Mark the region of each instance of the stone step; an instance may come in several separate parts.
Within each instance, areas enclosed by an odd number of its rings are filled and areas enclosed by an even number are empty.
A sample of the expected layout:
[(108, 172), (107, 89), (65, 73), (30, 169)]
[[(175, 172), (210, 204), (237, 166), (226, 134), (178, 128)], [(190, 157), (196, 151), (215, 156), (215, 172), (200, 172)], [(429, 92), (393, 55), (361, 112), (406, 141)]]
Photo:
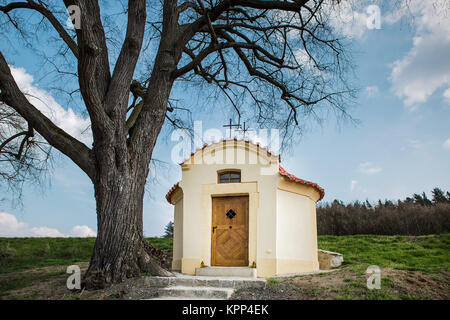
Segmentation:
[(177, 286), (168, 286), (170, 287), (159, 288), (157, 292), (159, 299), (169, 299), (174, 298), (187, 299), (220, 299), (225, 300), (230, 298), (234, 291), (234, 289), (230, 288), (204, 287)]
[(256, 268), (242, 267), (206, 267), (202, 268), (196, 268), (195, 271), (196, 276), (220, 277), (237, 277), (252, 278), (256, 278)]
[(254, 278), (226, 277), (220, 278), (216, 277), (198, 276), (193, 276), (182, 275), (175, 277), (145, 277), (145, 284), (152, 287), (165, 287), (174, 286), (197, 287), (206, 287), (229, 288), (237, 289), (254, 288), (264, 288), (266, 283), (266, 279)]

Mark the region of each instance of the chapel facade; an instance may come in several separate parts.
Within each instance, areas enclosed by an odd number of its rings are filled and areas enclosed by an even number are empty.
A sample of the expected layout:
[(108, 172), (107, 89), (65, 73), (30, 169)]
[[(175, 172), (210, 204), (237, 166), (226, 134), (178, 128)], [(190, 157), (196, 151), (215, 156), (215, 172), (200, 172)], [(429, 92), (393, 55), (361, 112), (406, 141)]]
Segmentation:
[(182, 179), (172, 187), (165, 197), (174, 207), (174, 232), (172, 269), (190, 275), (196, 274), (196, 269), (204, 266), (239, 267), (256, 268), (257, 277), (271, 277), (277, 275), (319, 271), (317, 244), (316, 203), (324, 197), (324, 190), (316, 184), (299, 178), (287, 172), (280, 164), (280, 156), (274, 154), (254, 143), (244, 140), (230, 139), (207, 145), (191, 154), (189, 158), (181, 164)]

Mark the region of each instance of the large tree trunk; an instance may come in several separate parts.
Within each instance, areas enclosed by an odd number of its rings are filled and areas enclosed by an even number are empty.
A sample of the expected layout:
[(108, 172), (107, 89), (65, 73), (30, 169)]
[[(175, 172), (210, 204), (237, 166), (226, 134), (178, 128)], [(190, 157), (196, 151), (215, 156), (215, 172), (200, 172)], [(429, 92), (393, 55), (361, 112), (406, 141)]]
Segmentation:
[(120, 282), (127, 278), (138, 276), (142, 271), (155, 275), (167, 276), (172, 274), (164, 269), (151, 253), (151, 247), (143, 238), (143, 201), (145, 181), (145, 177), (134, 177), (126, 173), (122, 174), (115, 167), (110, 167), (108, 174), (99, 174), (100, 177), (95, 185), (95, 192), (97, 207), (98, 232), (93, 254), (85, 279), (86, 287), (102, 287), (105, 283)]
[[(181, 56), (181, 48), (174, 52), (176, 38), (162, 37), (160, 45), (146, 94), (143, 98), (143, 104), (141, 110), (136, 110), (138, 115), (129, 130), (125, 122), (128, 99), (128, 95), (124, 96), (122, 101), (109, 100), (113, 105), (106, 105), (105, 110), (113, 110), (107, 115), (115, 124), (110, 127), (106, 126), (101, 128), (93, 127), (94, 139), (94, 150), (96, 165), (96, 176), (93, 180), (97, 207), (97, 226), (98, 232), (93, 255), (85, 279), (86, 286), (100, 286), (105, 283), (120, 282), (126, 278), (137, 276), (141, 271), (160, 276), (169, 276), (173, 274), (163, 268), (152, 255), (155, 250), (143, 238), (143, 201), (145, 185), (153, 150), (165, 119), (168, 102), (174, 79), (171, 75)], [(165, 11), (175, 12), (177, 1), (170, 1), (170, 6), (165, 3)], [(177, 28), (177, 19), (164, 24), (163, 28), (168, 29)], [(122, 113), (114, 112), (120, 109)], [(173, 30), (171, 34), (178, 34)], [(120, 103), (120, 107), (113, 104)]]
[(121, 282), (126, 278), (137, 276), (142, 272), (160, 276), (169, 276), (173, 274), (165, 270), (152, 254), (156, 250), (143, 239), (143, 202), (146, 180), (149, 170), (149, 164), (156, 141), (163, 124), (172, 82), (163, 81), (159, 75), (152, 76), (155, 84), (150, 90), (153, 95), (141, 112), (147, 114), (146, 128), (131, 134), (132, 138), (128, 139), (120, 130), (124, 130), (123, 126), (117, 125), (112, 132), (103, 132), (100, 139), (94, 139), (94, 151), (96, 159), (96, 177), (93, 181), (97, 208), (97, 226), (98, 232), (93, 255), (85, 279), (86, 287), (101, 287), (105, 283)]

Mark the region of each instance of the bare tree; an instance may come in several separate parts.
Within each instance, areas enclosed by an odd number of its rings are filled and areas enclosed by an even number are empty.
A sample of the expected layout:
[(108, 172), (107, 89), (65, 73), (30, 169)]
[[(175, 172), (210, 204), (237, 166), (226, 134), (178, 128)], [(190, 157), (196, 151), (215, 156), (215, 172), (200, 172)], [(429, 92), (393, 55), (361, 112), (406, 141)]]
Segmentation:
[[(345, 100), (351, 92), (344, 77), (348, 61), (343, 46), (328, 21), (328, 14), (339, 1), (307, 0), (283, 1), (239, 0), (177, 1), (173, 0), (149, 1), (146, 9), (146, 0), (129, 0), (126, 9), (126, 33), (123, 41), (115, 39), (114, 44), (120, 43), (118, 54), (110, 54), (115, 47), (107, 39), (99, 2), (94, 0), (64, 0), (65, 8), (76, 4), (80, 9), (81, 27), (73, 32), (64, 27), (64, 16), (55, 9), (59, 2), (29, 0), (20, 2), (4, 1), (0, 9), (4, 17), (3, 25), (9, 24), (20, 31), (27, 22), (21, 18), (21, 13), (32, 11), (42, 16), (42, 22), (52, 27), (75, 63), (80, 94), (91, 121), (93, 144), (90, 148), (58, 127), (30, 103), (15, 81), (5, 57), (0, 52), (0, 101), (9, 106), (26, 121), (29, 132), (37, 132), (53, 147), (65, 154), (87, 174), (94, 184), (97, 212), (98, 233), (92, 258), (86, 276), (86, 284), (117, 282), (145, 271), (157, 275), (170, 275), (151, 257), (152, 250), (143, 239), (143, 196), (153, 149), (166, 118), (173, 124), (170, 96), (175, 83), (199, 79), (216, 88), (229, 100), (239, 114), (243, 109), (254, 110), (260, 124), (284, 128), (286, 132), (301, 125), (303, 115), (314, 115), (322, 110), (337, 110), (340, 114), (345, 113)], [(148, 49), (145, 41), (157, 38), (158, 44), (143, 67), (147, 76), (142, 82), (133, 81), (140, 56)]]
[(27, 123), (14, 109), (4, 104), (0, 103), (0, 179), (3, 181), (2, 186), (6, 187), (14, 196), (15, 203), (19, 205), (22, 194), (22, 187), (25, 182), (35, 182), (39, 184), (43, 177), (43, 173), (48, 170), (51, 147)]

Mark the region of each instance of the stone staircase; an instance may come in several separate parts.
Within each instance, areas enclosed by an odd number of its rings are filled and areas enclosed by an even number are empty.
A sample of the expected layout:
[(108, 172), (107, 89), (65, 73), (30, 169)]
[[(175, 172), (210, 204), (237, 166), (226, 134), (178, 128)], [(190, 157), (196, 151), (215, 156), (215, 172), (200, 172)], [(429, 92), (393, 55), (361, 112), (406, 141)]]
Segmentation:
[(256, 278), (256, 269), (236, 267), (207, 267), (205, 268), (197, 268), (195, 276), (184, 275), (176, 273), (176, 277), (145, 277), (146, 286), (156, 287), (157, 297), (153, 298), (158, 300), (181, 299), (187, 300), (206, 299), (225, 300), (230, 298), (236, 289), (251, 288), (264, 288), (266, 284), (266, 279)]

